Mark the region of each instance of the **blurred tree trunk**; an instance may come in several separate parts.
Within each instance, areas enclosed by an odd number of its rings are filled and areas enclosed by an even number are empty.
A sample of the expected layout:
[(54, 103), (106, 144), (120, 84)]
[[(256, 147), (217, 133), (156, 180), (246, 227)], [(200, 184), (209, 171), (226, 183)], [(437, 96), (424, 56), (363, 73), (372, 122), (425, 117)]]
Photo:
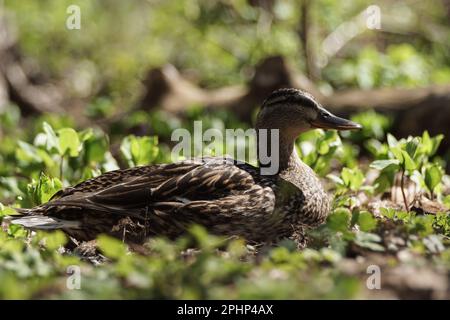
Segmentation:
[(305, 72), (307, 77), (312, 80), (316, 81), (320, 79), (320, 71), (316, 62), (315, 56), (314, 39), (315, 27), (314, 22), (311, 16), (312, 14), (312, 0), (302, 0), (301, 5), (301, 15), (299, 29), (298, 33), (302, 46), (305, 59)]

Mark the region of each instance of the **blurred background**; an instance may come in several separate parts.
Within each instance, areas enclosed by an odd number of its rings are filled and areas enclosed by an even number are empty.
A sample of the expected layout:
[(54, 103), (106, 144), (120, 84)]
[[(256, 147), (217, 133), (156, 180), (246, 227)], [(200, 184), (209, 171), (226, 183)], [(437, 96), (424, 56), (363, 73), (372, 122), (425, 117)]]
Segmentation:
[[(178, 114), (194, 106), (231, 111), (229, 115), (249, 123), (254, 110), (274, 88), (286, 86), (295, 86), (308, 90), (330, 109), (342, 114), (369, 108), (401, 117), (402, 121), (394, 127), (400, 135), (417, 134), (428, 128), (433, 133), (448, 132), (450, 120), (450, 0), (421, 1), (309, 0), (188, 0), (174, 1), (144, 0), (121, 1), (63, 0), (23, 1), (3, 0), (0, 4), (0, 112), (12, 104), (18, 107), (22, 116), (56, 113), (73, 116), (78, 123), (85, 124), (99, 118), (104, 120), (124, 111), (158, 109)], [(71, 4), (79, 7), (79, 29), (69, 29), (66, 25), (73, 12), (67, 10)], [(436, 120), (436, 112), (443, 116)]]
[[(203, 120), (203, 128), (247, 128), (252, 126), (258, 107), (273, 90), (283, 87), (296, 87), (310, 92), (326, 107), (338, 115), (355, 118), (364, 125), (363, 133), (347, 134), (358, 147), (353, 146), (351, 153), (357, 158), (369, 154), (380, 157), (369, 138), (385, 141), (387, 131), (399, 138), (428, 132), (432, 135), (444, 134), (439, 153), (444, 160), (449, 160), (450, 129), (450, 0), (419, 1), (312, 0), (183, 0), (179, 1), (145, 0), (124, 1), (74, 0), (2, 0), (0, 4), (0, 137), (2, 141), (0, 157), (5, 163), (0, 172), (9, 177), (12, 169), (6, 165), (18, 160), (17, 140), (30, 142), (39, 149), (43, 142), (36, 138), (46, 121), (55, 129), (71, 127), (77, 130), (92, 128), (97, 141), (91, 153), (92, 160), (79, 165), (86, 167), (89, 162), (98, 171), (77, 175), (74, 181), (96, 175), (100, 172), (131, 164), (123, 159), (123, 136), (155, 136), (161, 149), (158, 157), (147, 156), (141, 163), (170, 161), (171, 134), (175, 128), (184, 127), (192, 131), (193, 120)], [(43, 157), (28, 150), (20, 170), (29, 175), (52, 167)]]
[[(426, 130), (432, 135), (450, 136), (450, 0), (417, 1), (311, 0), (194, 0), (168, 1), (150, 0), (118, 1), (67, 0), (23, 1), (2, 0), (0, 4), (0, 115), (3, 120), (0, 129), (4, 154), (14, 153), (17, 139), (28, 141), (41, 131), (43, 122), (49, 122), (54, 128), (71, 127), (76, 129), (97, 128), (111, 140), (112, 154), (118, 153), (120, 139), (126, 135), (157, 136), (163, 148), (169, 149), (172, 130), (181, 126), (191, 129), (193, 120), (202, 119), (205, 127), (226, 128), (251, 127), (258, 107), (273, 90), (283, 87), (296, 87), (310, 92), (326, 107), (336, 114), (347, 117), (363, 113), (358, 119), (365, 127), (362, 136), (352, 135), (361, 146), (364, 139), (371, 137), (383, 140), (387, 131), (398, 137), (421, 134)], [(448, 161), (450, 140), (444, 138), (439, 150), (441, 156)]]
[[(450, 215), (450, 178), (445, 174), (450, 168), (450, 0), (341, 0), (27, 0), (0, 0), (0, 223), (0, 298), (32, 298), (53, 297), (78, 298), (277, 298), (281, 299), (378, 297), (389, 298), (450, 298)], [(315, 130), (301, 136), (296, 146), (303, 161), (315, 170), (334, 197), (334, 210), (326, 224), (311, 236), (311, 247), (300, 253), (288, 242), (253, 259), (255, 249), (233, 241), (228, 248), (230, 255), (216, 255), (216, 249), (224, 246), (201, 230), (179, 242), (152, 241), (150, 256), (128, 255), (122, 242), (104, 238), (100, 249), (115, 262), (99, 268), (84, 263), (83, 251), (61, 256), (56, 249), (68, 242), (63, 233), (41, 234), (31, 239), (26, 231), (17, 225), (5, 225), (3, 218), (15, 207), (31, 207), (46, 202), (60, 189), (114, 169), (171, 161), (172, 130), (182, 127), (192, 130), (194, 120), (203, 120), (203, 129), (251, 128), (259, 105), (274, 89), (292, 86), (309, 92), (330, 111), (363, 124), (363, 130), (351, 133)], [(85, 278), (82, 290), (66, 291), (66, 265), (83, 264)], [(361, 261), (383, 267), (383, 292), (366, 289), (367, 271)], [(406, 167), (406, 197), (399, 176), (398, 156), (402, 158), (403, 174)], [(200, 258), (193, 263), (192, 245), (202, 248)], [(411, 134), (421, 138), (396, 141)], [(402, 211), (413, 202), (413, 213)], [(46, 238), (48, 250), (43, 250), (41, 239)], [(183, 251), (182, 259), (173, 258)]]

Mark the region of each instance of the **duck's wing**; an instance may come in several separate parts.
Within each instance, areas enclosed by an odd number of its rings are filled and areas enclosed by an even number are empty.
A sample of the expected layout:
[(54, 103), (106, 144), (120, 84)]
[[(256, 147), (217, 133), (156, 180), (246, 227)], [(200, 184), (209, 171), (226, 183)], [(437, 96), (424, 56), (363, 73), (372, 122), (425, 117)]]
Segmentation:
[[(213, 213), (226, 212), (237, 208), (239, 204), (241, 209), (252, 208), (262, 201), (267, 208), (274, 201), (271, 189), (258, 183), (257, 169), (249, 165), (237, 165), (221, 158), (204, 161), (190, 161), (165, 165), (153, 166), (141, 175), (131, 175), (121, 178), (118, 182), (108, 184), (104, 180), (103, 187), (99, 188), (81, 184), (62, 194), (57, 198), (46, 204), (47, 207), (60, 208), (77, 208), (91, 211), (139, 217), (143, 217), (142, 213), (150, 209), (163, 213), (180, 212), (190, 212)], [(92, 181), (91, 185), (100, 185)]]

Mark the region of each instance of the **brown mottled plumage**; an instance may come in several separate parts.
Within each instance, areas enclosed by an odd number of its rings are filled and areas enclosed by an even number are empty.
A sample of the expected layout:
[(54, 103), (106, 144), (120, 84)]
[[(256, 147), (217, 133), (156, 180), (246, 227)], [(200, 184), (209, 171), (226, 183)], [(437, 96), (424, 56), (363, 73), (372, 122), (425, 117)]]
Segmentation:
[[(132, 242), (140, 242), (152, 235), (162, 235), (174, 238), (180, 235), (193, 223), (205, 226), (211, 233), (223, 235), (237, 235), (256, 242), (269, 242), (294, 235), (306, 227), (319, 225), (326, 219), (329, 209), (329, 199), (313, 171), (300, 160), (295, 150), (294, 143), (298, 135), (314, 127), (345, 129), (360, 128), (357, 124), (334, 116), (321, 107), (309, 94), (295, 89), (281, 89), (274, 92), (264, 103), (259, 114), (256, 129), (280, 129), (279, 170), (274, 174), (261, 176), (259, 168), (228, 158), (211, 158), (196, 159), (170, 164), (153, 165), (113, 171), (58, 192), (49, 202), (31, 209), (18, 209), (21, 215), (13, 217), (13, 222), (34, 229), (61, 229), (78, 240), (94, 240), (98, 234), (105, 233)], [(268, 147), (258, 143), (260, 149)]]

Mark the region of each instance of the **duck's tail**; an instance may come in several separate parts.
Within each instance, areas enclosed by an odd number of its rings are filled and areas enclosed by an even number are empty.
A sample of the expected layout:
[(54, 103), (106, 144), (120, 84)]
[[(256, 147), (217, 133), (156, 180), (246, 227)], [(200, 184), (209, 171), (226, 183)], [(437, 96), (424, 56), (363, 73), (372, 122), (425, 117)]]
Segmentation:
[(65, 220), (54, 217), (49, 216), (40, 214), (38, 208), (29, 209), (15, 208), (18, 213), (17, 215), (12, 215), (7, 218), (11, 223), (21, 225), (26, 228), (31, 229), (47, 230), (62, 229), (78, 229), (81, 225), (80, 221), (72, 220)]

